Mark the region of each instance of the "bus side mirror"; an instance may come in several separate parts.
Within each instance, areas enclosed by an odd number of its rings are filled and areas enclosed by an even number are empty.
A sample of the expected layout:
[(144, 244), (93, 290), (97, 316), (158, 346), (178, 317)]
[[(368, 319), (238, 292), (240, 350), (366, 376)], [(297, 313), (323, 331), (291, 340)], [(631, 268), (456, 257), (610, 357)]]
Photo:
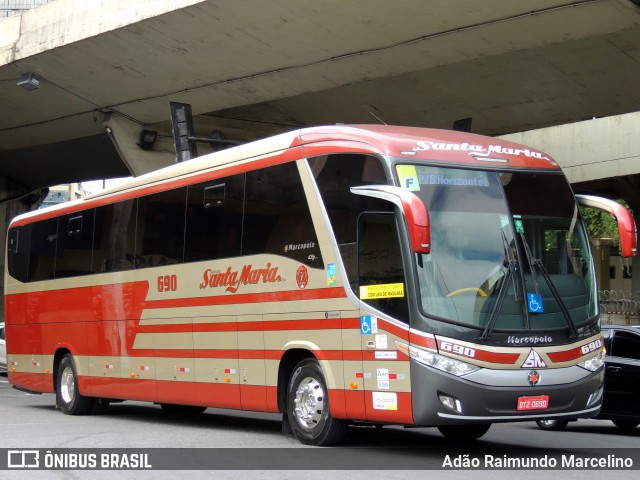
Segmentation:
[(623, 257), (632, 257), (636, 254), (637, 248), (637, 231), (635, 222), (631, 213), (622, 205), (612, 200), (601, 197), (586, 195), (575, 195), (579, 205), (604, 211), (612, 215), (617, 221), (620, 240), (620, 246)]
[(400, 208), (403, 213), (407, 223), (412, 252), (426, 254), (430, 253), (430, 227), (428, 211), (421, 199), (411, 192), (395, 186), (383, 185), (371, 185), (369, 186), (351, 187), (350, 191), (354, 194), (359, 195), (377, 198), (393, 203)]

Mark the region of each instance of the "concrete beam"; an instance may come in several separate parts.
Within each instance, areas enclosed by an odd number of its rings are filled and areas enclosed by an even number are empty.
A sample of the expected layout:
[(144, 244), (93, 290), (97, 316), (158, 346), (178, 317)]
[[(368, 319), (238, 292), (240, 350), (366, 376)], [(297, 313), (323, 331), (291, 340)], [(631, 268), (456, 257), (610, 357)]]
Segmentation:
[(134, 23), (201, 2), (204, 0), (138, 0), (134, 2), (127, 0), (94, 0), (90, 2), (82, 0), (58, 0), (4, 20), (0, 32), (0, 65), (4, 65), (85, 39), (125, 27)]
[(501, 136), (501, 138), (537, 148), (551, 155), (561, 165), (571, 184), (603, 179), (640, 174), (640, 111), (627, 114), (584, 121)]

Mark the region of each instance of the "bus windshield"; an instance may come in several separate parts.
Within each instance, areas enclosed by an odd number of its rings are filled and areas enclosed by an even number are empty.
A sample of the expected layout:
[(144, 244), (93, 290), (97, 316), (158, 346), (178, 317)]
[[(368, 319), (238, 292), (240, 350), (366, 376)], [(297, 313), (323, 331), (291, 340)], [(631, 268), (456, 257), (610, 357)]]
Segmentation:
[[(482, 329), (486, 335), (493, 331), (545, 330), (568, 327), (574, 333), (576, 327), (594, 320), (597, 314), (595, 282), (587, 236), (570, 188), (563, 176), (556, 174), (468, 170), (427, 166), (402, 165), (397, 167), (400, 178), (410, 176), (415, 182), (403, 182), (412, 186), (411, 190), (423, 200), (430, 213), (432, 249), (430, 254), (421, 254), (417, 266), (421, 309), (425, 317)], [(414, 325), (419, 329), (428, 330), (427, 326)]]

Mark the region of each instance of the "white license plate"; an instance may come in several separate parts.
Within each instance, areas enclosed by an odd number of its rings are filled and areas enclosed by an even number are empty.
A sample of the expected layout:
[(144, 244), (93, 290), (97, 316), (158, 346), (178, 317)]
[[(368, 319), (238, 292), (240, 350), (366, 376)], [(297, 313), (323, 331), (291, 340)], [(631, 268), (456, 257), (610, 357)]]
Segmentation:
[(543, 410), (548, 408), (549, 402), (549, 396), (545, 395), (541, 395), (539, 396), (524, 396), (518, 398), (517, 409), (518, 411), (535, 410)]

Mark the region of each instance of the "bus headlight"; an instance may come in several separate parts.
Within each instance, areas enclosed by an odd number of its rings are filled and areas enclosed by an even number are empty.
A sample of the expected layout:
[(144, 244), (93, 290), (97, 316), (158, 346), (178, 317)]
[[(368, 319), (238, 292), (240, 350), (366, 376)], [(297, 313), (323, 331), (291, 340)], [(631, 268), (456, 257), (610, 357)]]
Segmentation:
[(596, 355), (578, 364), (581, 367), (592, 372), (594, 372), (601, 368), (604, 365), (606, 356), (605, 350), (603, 349)]
[(480, 369), (481, 368), (449, 357), (443, 356), (435, 353), (423, 350), (413, 346), (409, 346), (409, 353), (410, 357), (423, 364), (456, 376), (462, 376), (467, 375)]

